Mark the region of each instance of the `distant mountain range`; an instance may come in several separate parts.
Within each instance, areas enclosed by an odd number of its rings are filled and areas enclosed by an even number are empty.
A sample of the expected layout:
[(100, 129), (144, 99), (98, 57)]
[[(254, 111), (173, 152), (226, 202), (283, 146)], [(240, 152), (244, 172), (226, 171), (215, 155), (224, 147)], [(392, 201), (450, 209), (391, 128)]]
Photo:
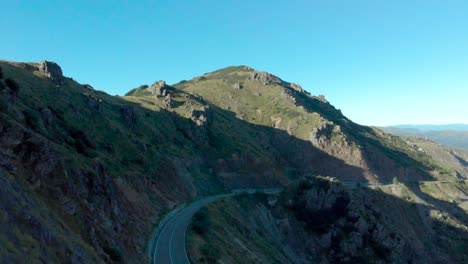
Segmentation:
[(381, 127), (381, 129), (393, 134), (403, 136), (414, 136), (425, 137), (441, 144), (459, 148), (468, 149), (468, 124), (449, 124), (447, 125), (401, 125), (386, 127)]
[(452, 124), (438, 125), (428, 124), (418, 125), (404, 124), (406, 125), (402, 125), (390, 126), (390, 128), (407, 129), (413, 129), (423, 131), (438, 131), (451, 130), (464, 131), (468, 131), (468, 124)]

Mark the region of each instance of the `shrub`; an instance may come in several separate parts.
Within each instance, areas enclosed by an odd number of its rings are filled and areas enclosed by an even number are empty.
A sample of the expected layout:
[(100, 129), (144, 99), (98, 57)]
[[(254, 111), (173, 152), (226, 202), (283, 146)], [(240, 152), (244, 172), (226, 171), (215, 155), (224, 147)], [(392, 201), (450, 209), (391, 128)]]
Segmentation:
[(198, 211), (198, 212), (194, 214), (193, 219), (192, 226), (192, 230), (196, 232), (197, 234), (201, 235), (205, 234), (209, 227), (210, 223), (207, 210), (204, 206), (203, 208)]
[(19, 86), (17, 82), (15, 80), (8, 78), (6, 80), (5, 78), (5, 83), (10, 89), (14, 94), (18, 94), (19, 90)]
[(0, 79), (3, 79), (3, 71), (1, 67), (0, 68)]
[(91, 150), (95, 150), (95, 146), (94, 145), (88, 138), (86, 134), (82, 131), (78, 129), (71, 127), (70, 127), (68, 131), (70, 137), (73, 138), (73, 141), (68, 143), (73, 145), (78, 153), (90, 157), (91, 154), (88, 152)]
[(209, 244), (204, 244), (204, 245), (200, 247), (200, 251), (204, 256), (203, 260), (202, 258), (201, 261), (202, 263), (206, 261), (206, 263), (217, 263), (220, 258), (220, 252), (213, 247), (208, 245)]
[(106, 254), (110, 256), (109, 257), (112, 261), (117, 262), (121, 262), (122, 260), (122, 255), (119, 249), (118, 249), (114, 247), (104, 247), (103, 249)]
[(26, 125), (30, 128), (34, 130), (36, 130), (40, 129), (41, 125), (40, 123), (40, 119), (36, 111), (30, 110), (24, 110), (26, 111), (22, 111)]
[(268, 195), (264, 193), (260, 192), (255, 192), (253, 195), (256, 200), (262, 203), (267, 203), (268, 201)]

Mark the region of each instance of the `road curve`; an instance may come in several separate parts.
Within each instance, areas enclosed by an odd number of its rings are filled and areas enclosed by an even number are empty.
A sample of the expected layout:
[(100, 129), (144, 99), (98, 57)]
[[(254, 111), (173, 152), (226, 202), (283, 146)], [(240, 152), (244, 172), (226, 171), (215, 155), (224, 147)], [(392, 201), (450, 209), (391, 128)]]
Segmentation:
[(273, 189), (249, 189), (235, 190), (231, 193), (212, 196), (201, 199), (194, 202), (182, 209), (175, 209), (179, 212), (172, 214), (171, 217), (164, 222), (157, 237), (156, 243), (152, 260), (152, 263), (163, 264), (189, 264), (190, 262), (187, 255), (185, 246), (186, 236), (186, 231), (191, 221), (192, 216), (202, 207), (212, 202), (220, 200), (227, 197), (236, 195), (245, 192), (249, 193), (260, 192), (272, 194), (281, 192), (282, 189), (277, 188)]
[[(150, 246), (151, 255), (151, 262), (154, 264), (189, 264), (190, 262), (187, 255), (185, 243), (186, 239), (186, 231), (191, 221), (192, 216), (202, 207), (212, 202), (217, 201), (230, 196), (234, 196), (245, 192), (249, 193), (260, 192), (271, 194), (280, 193), (283, 188), (272, 188), (270, 189), (243, 189), (233, 190), (231, 193), (212, 196), (201, 199), (194, 202), (189, 205), (182, 208), (179, 207), (173, 210), (160, 224), (157, 229), (159, 233), (156, 238), (155, 246)], [(341, 182), (342, 186), (353, 187), (389, 186), (393, 183), (381, 184), (374, 184), (358, 182)], [(428, 182), (445, 182), (443, 181), (425, 181)]]

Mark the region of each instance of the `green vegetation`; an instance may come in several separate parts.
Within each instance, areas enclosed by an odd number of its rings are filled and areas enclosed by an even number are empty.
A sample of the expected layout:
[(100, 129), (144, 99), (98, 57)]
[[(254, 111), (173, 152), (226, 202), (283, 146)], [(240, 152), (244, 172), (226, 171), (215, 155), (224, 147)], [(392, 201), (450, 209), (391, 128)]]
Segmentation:
[(110, 259), (115, 262), (121, 262), (122, 260), (122, 254), (120, 250), (114, 247), (104, 247), (103, 249), (105, 253), (109, 255)]
[(211, 220), (211, 227), (202, 235), (198, 234), (192, 229), (188, 232), (187, 249), (192, 263), (215, 263), (222, 259), (225, 261), (236, 263), (240, 260), (244, 263), (287, 263), (287, 259), (281, 249), (277, 245), (274, 240), (269, 237), (270, 232), (269, 227), (265, 221), (266, 203), (261, 202), (253, 195), (247, 195), (243, 194), (241, 198), (235, 197), (216, 202), (208, 206), (208, 216)]
[(126, 96), (150, 96), (151, 94), (152, 93), (146, 90), (149, 86), (145, 84), (146, 85), (141, 85), (138, 87), (131, 90), (124, 95)]
[(203, 207), (198, 211), (194, 214), (192, 222), (191, 227), (196, 233), (200, 235), (204, 235), (210, 228), (210, 220), (208, 214), (207, 208)]
[(14, 94), (18, 94), (20, 88), (17, 82), (14, 80), (10, 78), (6, 78), (5, 81), (5, 83), (10, 89)]
[[(253, 70), (242, 66), (223, 69), (175, 85), (168, 90), (169, 98), (154, 98), (144, 85), (132, 89), (125, 97), (111, 96), (65, 77), (59, 86), (38, 70), (38, 65), (1, 62), (5, 84), (14, 94), (2, 92), (0, 98), (0, 127), (4, 140), (0, 154), (9, 158), (2, 162), (5, 173), (26, 187), (20, 190), (8, 187), (9, 192), (19, 192), (18, 197), (32, 197), (38, 204), (27, 203), (37, 212), (51, 212), (58, 227), (50, 228), (50, 232), (63, 247), (63, 252), (55, 253), (47, 249), (48, 254), (61, 257), (76, 244), (81, 245), (89, 262), (97, 262), (99, 252), (103, 252), (115, 261), (129, 262), (133, 258), (144, 258), (140, 240), (149, 233), (159, 212), (168, 210), (169, 206), (210, 194), (229, 190), (240, 185), (249, 187), (285, 185), (296, 179), (310, 175), (329, 175), (342, 180), (365, 181), (364, 175), (377, 175), (379, 180), (389, 182), (396, 174), (400, 180), (443, 179), (453, 175), (453, 171), (440, 165), (427, 154), (417, 152), (400, 138), (390, 136), (378, 130), (354, 124), (323, 99), (292, 89), (288, 83), (265, 74), (265, 81), (252, 78)], [(242, 218), (205, 209), (196, 214), (192, 228), (194, 238), (200, 246), (196, 253), (211, 261), (223, 256), (228, 251), (205, 246), (210, 238), (226, 245), (225, 237), (216, 237), (223, 232), (241, 237), (247, 235), (250, 239), (240, 239), (242, 244), (266, 252), (264, 258), (284, 262), (284, 255), (272, 240), (265, 241), (270, 230), (261, 225), (271, 216), (268, 210), (268, 196), (258, 193), (252, 196), (239, 196), (234, 199), (237, 204), (228, 206), (231, 213), (241, 209), (238, 205), (255, 210), (258, 214), (244, 214)], [(349, 217), (348, 207), (351, 202), (346, 195), (341, 195), (326, 209), (305, 210), (306, 203), (299, 199), (292, 201), (291, 214), (297, 222), (306, 225), (315, 233), (326, 233), (332, 226)], [(297, 186), (298, 194), (304, 194), (315, 188), (323, 192), (331, 191), (338, 185), (322, 179), (316, 181), (306, 180)], [(256, 229), (244, 229), (244, 218), (256, 223)], [(224, 220), (236, 223), (231, 227), (223, 227)], [(54, 222), (46, 218), (39, 218), (46, 224)], [(89, 243), (90, 238), (97, 239), (99, 243)], [(29, 239), (37, 242), (40, 238), (33, 236)], [(241, 85), (243, 89), (236, 89), (235, 83)], [(25, 227), (26, 234), (34, 231)], [(120, 230), (125, 230), (124, 236), (120, 236)], [(99, 219), (91, 223), (89, 219)]]

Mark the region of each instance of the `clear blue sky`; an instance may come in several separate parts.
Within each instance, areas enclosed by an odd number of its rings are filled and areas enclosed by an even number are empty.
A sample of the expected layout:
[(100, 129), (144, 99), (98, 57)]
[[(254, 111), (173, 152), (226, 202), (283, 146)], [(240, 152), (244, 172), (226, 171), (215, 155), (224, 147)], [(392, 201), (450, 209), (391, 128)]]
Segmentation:
[(347, 116), (356, 122), (368, 125), (388, 125), (406, 123), (468, 123), (468, 1), (436, 0), (374, 0), (362, 1), (346, 0), (230, 1), (184, 0), (122, 1), (44, 1), (0, 0), (0, 59), (20, 61), (36, 61), (46, 59), (58, 62), (66, 75), (112, 94), (122, 94), (136, 86), (162, 79), (172, 83), (231, 65), (246, 65), (273, 73), (288, 81), (299, 83), (314, 95), (323, 94)]

